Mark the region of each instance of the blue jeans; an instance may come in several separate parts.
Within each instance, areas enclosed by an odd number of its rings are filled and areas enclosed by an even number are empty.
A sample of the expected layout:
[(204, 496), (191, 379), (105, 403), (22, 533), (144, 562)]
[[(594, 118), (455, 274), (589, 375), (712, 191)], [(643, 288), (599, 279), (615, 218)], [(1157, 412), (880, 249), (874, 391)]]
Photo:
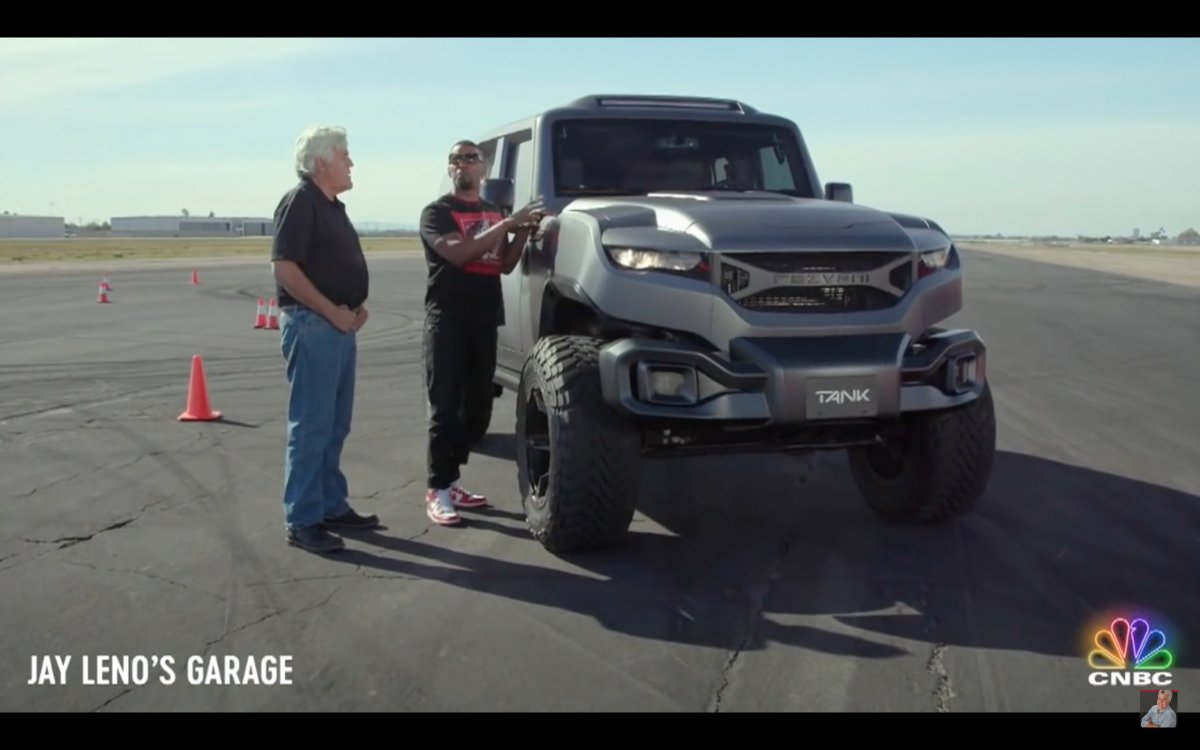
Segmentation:
[(286, 526), (289, 530), (312, 526), (349, 511), (347, 480), (340, 467), (342, 448), (351, 428), (356, 370), (356, 333), (341, 333), (321, 315), (302, 306), (290, 306), (280, 311), (281, 345), (289, 385), (287, 438), (283, 499)]

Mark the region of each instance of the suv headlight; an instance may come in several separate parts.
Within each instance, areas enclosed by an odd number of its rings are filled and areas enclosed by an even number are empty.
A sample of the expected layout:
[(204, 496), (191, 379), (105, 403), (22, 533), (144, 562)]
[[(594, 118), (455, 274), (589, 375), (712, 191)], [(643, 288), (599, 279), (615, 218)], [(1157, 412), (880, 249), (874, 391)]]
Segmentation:
[(649, 249), (621, 247), (619, 248), (606, 248), (611, 259), (619, 266), (632, 270), (654, 270), (671, 272), (691, 276), (702, 277), (707, 275), (709, 266), (706, 254), (701, 252), (669, 251)]
[(919, 258), (918, 273), (918, 278), (923, 278), (932, 274), (945, 267), (949, 259), (950, 248), (945, 248), (940, 250), (924, 252), (920, 254)]

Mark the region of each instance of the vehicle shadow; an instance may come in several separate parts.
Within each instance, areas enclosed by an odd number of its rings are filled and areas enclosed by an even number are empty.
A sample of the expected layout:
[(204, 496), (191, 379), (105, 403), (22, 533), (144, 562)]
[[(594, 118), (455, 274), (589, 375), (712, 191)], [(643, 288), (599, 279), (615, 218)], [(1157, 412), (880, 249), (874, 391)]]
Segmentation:
[[(1140, 615), (1165, 632), (1178, 664), (1182, 651), (1200, 638), (1200, 498), (1171, 488), (1015, 452), (998, 451), (989, 489), (972, 515), (945, 527), (915, 528), (880, 521), (868, 509), (855, 489), (843, 453), (825, 454), (808, 482), (788, 492), (786, 460), (770, 456), (698, 461), (688, 467), (686, 484), (680, 487), (680, 467), (663, 467), (650, 479), (641, 512), (691, 541), (684, 566), (713, 571), (738, 570), (755, 545), (779, 544), (779, 555), (758, 571), (772, 570), (775, 579), (762, 611), (769, 616), (826, 615), (860, 635), (872, 634), (940, 644), (1083, 658), (1098, 627), (1107, 626), (1115, 615)], [(779, 626), (766, 622), (756, 645), (768, 643)]]
[[(338, 557), (342, 561), (588, 616), (606, 628), (632, 637), (746, 651), (777, 643), (837, 655), (884, 659), (913, 651), (915, 642), (1083, 658), (1096, 625), (1109, 611), (1146, 616), (1164, 632), (1179, 664), (1186, 644), (1200, 642), (1200, 598), (1195, 595), (1200, 573), (1200, 498), (1160, 486), (1017, 453), (998, 452), (991, 486), (972, 517), (940, 528), (911, 528), (878, 521), (857, 495), (841, 454), (824, 454), (807, 482), (801, 482), (797, 461), (780, 456), (729, 456), (649, 462), (644, 466), (640, 515), (621, 549), (562, 557), (561, 561), (587, 572), (494, 559), (381, 533), (355, 534), (356, 539), (406, 556), (405, 560), (350, 549)], [(470, 523), (529, 540), (519, 508), (500, 507), (472, 515)]]
[(472, 453), (509, 461), (515, 462), (516, 458), (515, 443), (515, 436), (511, 433), (500, 433), (490, 432), (473, 448)]

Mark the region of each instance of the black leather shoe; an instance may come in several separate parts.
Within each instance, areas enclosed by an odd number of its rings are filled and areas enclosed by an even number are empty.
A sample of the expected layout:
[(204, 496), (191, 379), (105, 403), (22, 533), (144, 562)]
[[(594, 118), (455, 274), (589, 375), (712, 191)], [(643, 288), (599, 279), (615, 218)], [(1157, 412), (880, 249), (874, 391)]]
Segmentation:
[(335, 552), (344, 549), (344, 542), (338, 537), (318, 526), (314, 526), (300, 529), (288, 530), (287, 540), (290, 545), (297, 546), (310, 551), (320, 553)]
[(337, 517), (325, 520), (324, 524), (331, 527), (357, 530), (377, 528), (380, 524), (378, 516), (374, 515), (362, 516), (352, 509), (342, 515)]

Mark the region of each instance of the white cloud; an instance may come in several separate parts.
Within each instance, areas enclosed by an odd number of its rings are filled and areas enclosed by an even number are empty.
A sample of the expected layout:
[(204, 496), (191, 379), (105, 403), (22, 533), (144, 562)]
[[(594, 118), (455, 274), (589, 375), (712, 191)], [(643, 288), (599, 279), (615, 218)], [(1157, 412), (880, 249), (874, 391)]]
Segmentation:
[(339, 44), (338, 40), (322, 39), (26, 39), (6, 40), (0, 51), (0, 109), (7, 109), (42, 101), (115, 90), (152, 83), (187, 74), (234, 69), (289, 59)]

